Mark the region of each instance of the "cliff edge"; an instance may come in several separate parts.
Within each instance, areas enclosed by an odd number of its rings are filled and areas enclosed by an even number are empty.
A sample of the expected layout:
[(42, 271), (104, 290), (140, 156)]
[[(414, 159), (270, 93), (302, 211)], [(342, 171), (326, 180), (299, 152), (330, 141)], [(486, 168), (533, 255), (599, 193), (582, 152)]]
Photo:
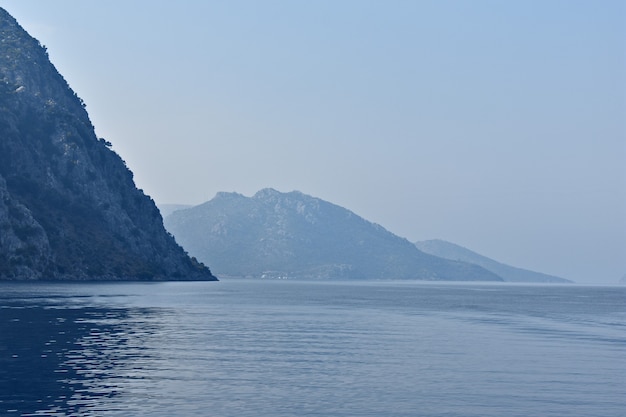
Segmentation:
[(164, 229), (162, 218), (153, 200), (135, 186), (132, 173), (106, 140), (97, 138), (83, 103), (48, 59), (46, 49), (26, 32), (4, 9), (0, 8), (0, 280), (216, 280), (208, 268), (189, 256)]

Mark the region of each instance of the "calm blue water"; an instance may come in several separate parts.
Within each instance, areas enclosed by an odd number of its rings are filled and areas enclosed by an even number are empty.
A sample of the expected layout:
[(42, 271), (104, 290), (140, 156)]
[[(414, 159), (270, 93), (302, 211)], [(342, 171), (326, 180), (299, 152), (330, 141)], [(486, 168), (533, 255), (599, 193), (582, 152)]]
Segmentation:
[(358, 283), (224, 281), (216, 283), (104, 284), (0, 284), (0, 416), (235, 416), (239, 417), (326, 416), (455, 416), (464, 417), (547, 416), (622, 417), (626, 415), (626, 288), (610, 287), (362, 282)]

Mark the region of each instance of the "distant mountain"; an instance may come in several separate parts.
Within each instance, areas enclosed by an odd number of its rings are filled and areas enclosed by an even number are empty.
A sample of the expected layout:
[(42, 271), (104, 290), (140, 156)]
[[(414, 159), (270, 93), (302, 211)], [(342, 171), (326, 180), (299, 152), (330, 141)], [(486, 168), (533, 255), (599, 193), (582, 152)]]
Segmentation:
[(135, 186), (132, 173), (104, 139), (97, 138), (83, 103), (49, 61), (46, 50), (19, 25), (4, 9), (0, 8), (0, 279), (9, 280), (216, 280), (208, 268), (189, 257), (165, 230), (160, 214), (153, 201)]
[(478, 265), (496, 274), (501, 277), (506, 281), (515, 282), (534, 282), (557, 283), (567, 283), (571, 281), (558, 277), (541, 273), (518, 268), (503, 264), (474, 252), (461, 246), (442, 240), (428, 240), (415, 243), (416, 247), (422, 251), (429, 254), (447, 259), (466, 262)]
[(337, 205), (298, 192), (282, 193), (272, 189), (263, 189), (250, 198), (234, 193), (219, 193), (211, 200), (193, 208), (176, 211), (165, 218), (166, 227), (190, 254), (209, 264), (218, 275), (262, 278), (355, 279), (489, 280), (500, 281), (501, 277), (475, 265), (447, 260), (422, 253), (411, 243)]
[(176, 204), (158, 204), (157, 206), (163, 218), (167, 217), (167, 216), (175, 211), (183, 209), (185, 209), (193, 207), (192, 205)]

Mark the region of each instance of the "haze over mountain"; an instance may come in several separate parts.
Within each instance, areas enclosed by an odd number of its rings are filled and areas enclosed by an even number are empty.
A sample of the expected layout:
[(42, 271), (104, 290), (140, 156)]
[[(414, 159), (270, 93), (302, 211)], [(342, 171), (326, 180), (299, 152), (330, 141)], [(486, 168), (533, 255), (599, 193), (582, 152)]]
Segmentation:
[(163, 218), (164, 218), (175, 211), (183, 209), (185, 209), (193, 207), (192, 205), (182, 204), (158, 204), (158, 208)]
[(461, 261), (478, 265), (496, 274), (501, 277), (506, 281), (513, 282), (535, 282), (558, 283), (572, 282), (563, 278), (506, 265), (472, 251), (456, 244), (442, 240), (427, 240), (414, 243), (417, 248), (426, 253), (446, 259)]
[(209, 264), (218, 275), (240, 276), (257, 278), (362, 279), (482, 280), (487, 281), (502, 281), (497, 275), (480, 267), (467, 263), (447, 260), (426, 254), (418, 250), (412, 243), (389, 232), (379, 225), (371, 223), (346, 209), (300, 192), (282, 193), (272, 189), (263, 189), (250, 198), (236, 193), (218, 193), (212, 200), (192, 208), (175, 211), (164, 219), (166, 227), (190, 254)]
[(29, 32), (45, 44), (54, 64), (87, 104), (97, 135), (113, 141), (113, 148), (133, 170), (135, 183), (158, 203), (201, 204), (225, 189), (249, 196), (268, 185), (283, 191), (301, 190), (354, 211), (413, 242), (437, 237), (454, 242), (501, 261), (585, 283), (615, 283), (623, 274), (626, 249), (626, 146), (626, 89), (615, 87), (626, 85), (625, 1), (542, 2), (522, 1), (369, 1), (311, 2), (242, 0), (235, 2), (173, 2), (164, 0), (113, 2), (0, 0), (0, 7), (5, 7)]
[(152, 199), (136, 188), (132, 173), (106, 140), (97, 138), (83, 103), (49, 61), (46, 49), (26, 32), (4, 9), (0, 9), (0, 279), (27, 279), (102, 280), (141, 279), (216, 280), (208, 268), (189, 257), (164, 229), (161, 216)]

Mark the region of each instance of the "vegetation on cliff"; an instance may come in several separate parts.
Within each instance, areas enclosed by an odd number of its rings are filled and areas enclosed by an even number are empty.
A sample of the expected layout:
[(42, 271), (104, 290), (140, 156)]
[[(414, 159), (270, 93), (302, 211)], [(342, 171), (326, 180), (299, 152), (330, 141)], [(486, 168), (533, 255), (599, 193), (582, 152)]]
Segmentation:
[(106, 140), (97, 138), (83, 103), (49, 61), (46, 49), (24, 31), (6, 11), (0, 8), (0, 279), (24, 279), (119, 280), (128, 279), (151, 280), (212, 280), (216, 279), (205, 266), (187, 255), (164, 228), (161, 216), (153, 201), (135, 186), (132, 173)]

